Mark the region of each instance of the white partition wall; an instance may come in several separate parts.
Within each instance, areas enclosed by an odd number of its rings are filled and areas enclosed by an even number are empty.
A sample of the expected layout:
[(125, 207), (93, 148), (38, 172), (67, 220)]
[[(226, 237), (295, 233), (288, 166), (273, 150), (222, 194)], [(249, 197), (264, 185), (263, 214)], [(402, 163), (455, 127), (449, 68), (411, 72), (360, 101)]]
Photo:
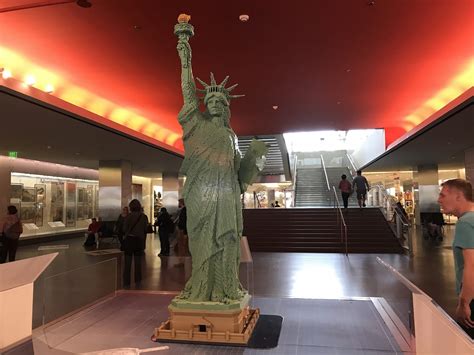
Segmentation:
[(33, 283), (59, 253), (49, 254), (4, 264), (0, 264), (0, 354), (11, 347), (21, 343), (31, 337), (32, 333), (33, 288)]
[(445, 355), (443, 354), (460, 355), (474, 354), (474, 343), (467, 334), (462, 331), (456, 323), (445, 314), (439, 307), (434, 304), (430, 298), (422, 294), (413, 294), (414, 310), (415, 314), (416, 348), (416, 354)]

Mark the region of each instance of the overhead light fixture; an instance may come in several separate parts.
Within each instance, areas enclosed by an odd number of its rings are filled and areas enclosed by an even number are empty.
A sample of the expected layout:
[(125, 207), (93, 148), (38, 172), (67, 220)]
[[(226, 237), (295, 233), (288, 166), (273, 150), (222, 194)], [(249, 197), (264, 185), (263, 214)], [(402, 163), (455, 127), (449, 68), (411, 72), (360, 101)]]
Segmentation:
[(275, 105), (271, 107), (275, 110), (277, 110), (279, 106), (277, 105)]
[(90, 8), (92, 5), (92, 3), (86, 0), (77, 0), (76, 3), (79, 6), (85, 8)]
[(33, 86), (36, 82), (36, 79), (31, 75), (27, 75), (25, 79), (25, 84), (29, 86)]
[(54, 86), (51, 84), (47, 84), (45, 87), (45, 92), (48, 93), (53, 93), (54, 91)]
[(12, 77), (12, 72), (7, 69), (2, 68), (1, 72), (2, 74), (3, 79), (7, 79), (11, 77)]
[(239, 17), (239, 20), (242, 22), (247, 22), (249, 19), (249, 15), (245, 14), (241, 14)]

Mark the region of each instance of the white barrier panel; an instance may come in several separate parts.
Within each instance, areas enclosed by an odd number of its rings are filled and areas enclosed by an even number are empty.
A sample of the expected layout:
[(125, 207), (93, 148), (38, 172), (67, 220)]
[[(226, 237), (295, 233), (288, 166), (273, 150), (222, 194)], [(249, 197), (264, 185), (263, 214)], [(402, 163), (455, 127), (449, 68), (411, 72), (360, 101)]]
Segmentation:
[(0, 264), (0, 354), (7, 349), (30, 338), (32, 334), (33, 285), (33, 283), (59, 253), (52, 253), (45, 255), (21, 260), (4, 264)]
[(438, 354), (463, 355), (474, 354), (474, 343), (470, 338), (454, 321), (449, 318), (434, 304), (430, 298), (422, 294), (417, 294), (413, 293), (413, 302), (415, 318), (416, 348), (416, 354), (427, 354), (434, 355)]

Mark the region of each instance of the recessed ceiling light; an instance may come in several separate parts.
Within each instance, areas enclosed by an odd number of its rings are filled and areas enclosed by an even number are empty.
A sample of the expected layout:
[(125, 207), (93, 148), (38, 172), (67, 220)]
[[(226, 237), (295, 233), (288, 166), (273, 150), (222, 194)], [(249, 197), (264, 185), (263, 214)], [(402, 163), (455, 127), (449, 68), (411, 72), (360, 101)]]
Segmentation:
[(2, 68), (2, 76), (4, 79), (8, 79), (8, 78), (12, 77), (12, 75), (11, 71), (10, 71), (6, 69)]
[(47, 148), (48, 149), (52, 149), (52, 146), (48, 145)]
[(45, 92), (48, 93), (53, 93), (54, 91), (54, 86), (51, 84), (47, 84), (45, 87)]
[(239, 17), (239, 20), (242, 22), (247, 22), (249, 19), (249, 15), (245, 14), (241, 14)]
[(133, 28), (135, 30), (140, 30), (143, 28), (139, 25), (134, 25)]
[(351, 72), (351, 70), (352, 69), (348, 68), (346, 70), (347, 73)]
[(32, 86), (36, 83), (36, 79), (31, 75), (27, 75), (25, 78), (25, 84), (29, 85), (27, 86)]
[(277, 110), (279, 106), (277, 105), (275, 105), (271, 107), (275, 110)]
[(77, 0), (76, 2), (78, 6), (85, 8), (89, 8), (93, 5), (92, 4), (90, 1), (86, 0)]
[(342, 102), (341, 101), (337, 101), (337, 103), (339, 106)]

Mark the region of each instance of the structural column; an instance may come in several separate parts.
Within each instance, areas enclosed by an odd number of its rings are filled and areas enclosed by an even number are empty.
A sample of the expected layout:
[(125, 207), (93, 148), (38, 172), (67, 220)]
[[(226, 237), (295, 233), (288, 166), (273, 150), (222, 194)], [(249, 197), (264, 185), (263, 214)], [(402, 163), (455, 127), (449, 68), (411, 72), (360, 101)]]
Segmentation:
[(417, 172), (414, 173), (415, 188), (418, 185), (418, 191), (415, 189), (414, 197), (416, 206), (415, 211), (416, 224), (421, 225), (420, 213), (431, 213), (440, 212), (440, 208), (438, 202), (437, 202), (440, 190), (438, 178), (438, 169), (437, 165), (424, 165), (422, 166), (418, 166)]
[(269, 208), (270, 206), (272, 205), (270, 204), (275, 202), (275, 191), (276, 190), (271, 189), (267, 190), (268, 206)]
[(179, 178), (177, 173), (167, 173), (165, 171), (162, 175), (163, 179), (163, 204), (166, 208), (170, 214), (174, 214), (178, 208), (178, 202), (180, 186)]
[(474, 189), (474, 147), (471, 147), (465, 151), (465, 170), (466, 180), (470, 182)]
[(120, 160), (116, 161), (99, 161), (99, 216), (105, 221), (115, 221), (121, 212), (122, 207), (127, 206), (132, 198), (132, 169), (131, 162), (127, 161)]

